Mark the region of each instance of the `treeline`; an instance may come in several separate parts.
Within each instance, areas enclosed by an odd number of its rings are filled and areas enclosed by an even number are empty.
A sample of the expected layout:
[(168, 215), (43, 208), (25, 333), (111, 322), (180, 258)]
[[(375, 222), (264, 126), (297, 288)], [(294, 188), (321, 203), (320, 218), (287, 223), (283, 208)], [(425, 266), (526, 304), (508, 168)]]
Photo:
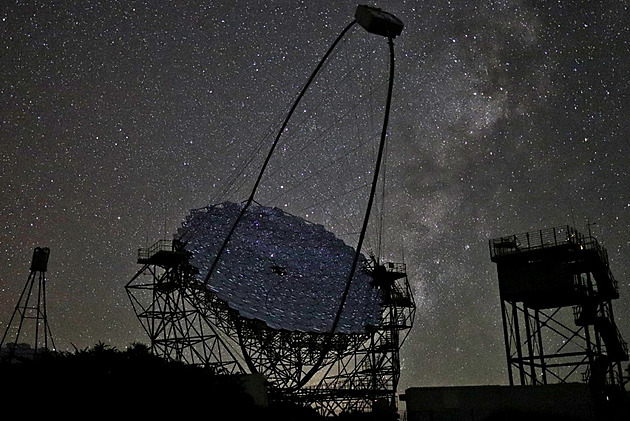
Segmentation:
[(128, 418), (200, 416), (210, 420), (255, 420), (260, 418), (281, 420), (296, 419), (319, 419), (311, 409), (290, 408), (258, 407), (238, 382), (224, 376), (218, 376), (211, 370), (176, 362), (167, 361), (150, 353), (147, 346), (139, 343), (132, 344), (124, 352), (100, 343), (91, 348), (69, 352), (48, 352), (40, 354), (35, 358), (13, 358), (0, 361), (0, 393), (5, 412), (15, 410), (15, 415), (32, 416), (64, 415), (71, 417)]

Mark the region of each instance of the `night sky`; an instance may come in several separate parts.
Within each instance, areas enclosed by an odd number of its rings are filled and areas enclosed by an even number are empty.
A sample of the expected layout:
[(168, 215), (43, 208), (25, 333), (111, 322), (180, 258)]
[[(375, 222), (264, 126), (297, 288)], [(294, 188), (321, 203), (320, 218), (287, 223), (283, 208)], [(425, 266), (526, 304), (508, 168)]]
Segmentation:
[[(137, 248), (174, 234), (189, 211), (223, 199), (246, 200), (246, 188), (228, 190), (233, 175), (250, 180), (255, 171), (238, 172), (256, 151), (268, 151), (270, 127), (275, 129), (324, 53), (354, 15), (356, 1), (229, 1), (194, 2), (83, 1), (79, 2), (20, 1), (4, 2), (0, 12), (0, 323), (3, 332), (28, 276), (33, 247), (51, 247), (48, 271), (48, 315), (57, 349), (69, 350), (91, 346), (100, 341), (120, 349), (135, 341), (147, 341), (123, 288), (140, 267), (136, 262)], [(385, 217), (390, 248), (384, 255), (406, 263), (418, 307), (414, 328), (404, 347), (401, 387), (508, 383), (496, 269), (489, 256), (488, 239), (569, 224), (586, 233), (587, 225), (608, 251), (621, 296), (613, 305), (622, 336), (630, 341), (630, 117), (630, 8), (627, 1), (384, 1), (372, 4), (393, 13), (406, 24), (402, 34), (395, 39), (396, 75), (389, 129)], [(370, 74), (386, 63), (386, 39), (361, 34), (355, 51), (351, 40), (343, 46), (348, 62), (372, 40), (380, 46)], [(294, 146), (297, 159), (279, 168), (300, 172), (295, 163), (324, 163), (332, 158), (324, 152), (303, 158)], [(260, 193), (266, 204), (298, 210), (287, 198), (273, 204), (272, 186)], [(339, 146), (349, 145), (354, 133), (349, 123), (338, 133)], [(361, 201), (340, 204), (337, 211), (360, 215)], [(289, 180), (281, 171), (270, 174), (267, 186)], [(339, 172), (338, 183), (359, 177)], [(333, 231), (340, 225), (324, 218), (320, 221)], [(322, 120), (309, 126), (314, 132), (327, 124)], [(353, 126), (368, 127), (362, 118)]]

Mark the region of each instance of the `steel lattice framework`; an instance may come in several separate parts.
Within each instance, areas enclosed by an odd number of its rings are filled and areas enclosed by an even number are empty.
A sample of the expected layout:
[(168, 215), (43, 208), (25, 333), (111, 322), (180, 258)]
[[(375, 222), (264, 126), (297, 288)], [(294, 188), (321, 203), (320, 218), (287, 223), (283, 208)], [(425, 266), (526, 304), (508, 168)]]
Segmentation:
[(0, 349), (5, 345), (10, 345), (10, 351), (7, 359), (12, 359), (15, 355), (21, 335), (27, 334), (33, 346), (33, 352), (36, 354), (41, 351), (55, 350), (55, 346), (48, 320), (46, 300), (46, 286), (47, 280), (46, 275), (50, 249), (46, 247), (36, 247), (33, 252), (29, 275), (14, 311), (3, 335), (0, 341)]
[(152, 352), (167, 359), (208, 367), (221, 374), (263, 374), (270, 383), (270, 395), (273, 400), (286, 401), (311, 406), (323, 415), (331, 415), (343, 412), (392, 411), (396, 409), (396, 394), (400, 373), (399, 351), (413, 324), (415, 312), (415, 304), (403, 264), (377, 265), (371, 269), (375, 287), (381, 291), (381, 322), (360, 334), (335, 334), (330, 337), (327, 333), (294, 332), (269, 328), (263, 321), (245, 318), (205, 288), (196, 276), (196, 271), (188, 262), (188, 258), (182, 244), (177, 241), (160, 241), (150, 248), (139, 250), (138, 263), (143, 266), (128, 283), (126, 289), (136, 315), (150, 339)]
[(491, 260), (497, 264), (510, 385), (519, 382), (523, 385), (558, 383), (583, 380), (600, 389), (606, 386), (623, 384), (621, 362), (629, 360), (627, 346), (616, 327), (611, 300), (618, 298), (617, 283), (610, 270), (607, 252), (590, 234), (586, 236), (568, 226), (498, 238), (490, 241)]
[[(216, 235), (211, 235), (187, 253), (186, 245), (189, 240), (186, 235), (178, 236), (171, 244), (160, 242), (148, 249), (139, 251), (138, 262), (143, 266), (126, 287), (136, 313), (151, 341), (151, 347), (154, 352), (167, 358), (213, 368), (220, 373), (263, 374), (269, 381), (271, 399), (313, 406), (323, 415), (333, 415), (343, 412), (366, 411), (395, 413), (397, 388), (400, 375), (399, 351), (413, 323), (415, 307), (404, 264), (384, 263), (374, 259), (364, 268), (361, 251), (376, 193), (385, 147), (393, 87), (394, 65), (393, 38), (401, 34), (404, 24), (394, 16), (377, 8), (361, 5), (356, 8), (354, 20), (344, 28), (320, 61), (296, 99), (277, 133), (249, 196), (230, 225), (217, 249), (210, 252), (204, 248)], [(330, 328), (327, 332), (278, 325), (272, 328), (269, 320), (263, 320), (246, 311), (255, 309), (244, 299), (238, 304), (228, 297), (241, 294), (242, 284), (220, 296), (211, 287), (213, 280), (238, 236), (238, 228), (247, 218), (250, 206), (255, 203), (255, 195), (281, 136), (307, 90), (338, 43), (357, 23), (371, 34), (387, 37), (389, 73), (384, 115), (369, 195), (357, 244)], [(362, 325), (362, 331), (343, 331), (341, 321), (356, 274), (361, 269), (370, 274), (365, 285), (381, 294), (379, 321)], [(261, 260), (261, 255), (251, 256), (247, 254), (237, 267), (247, 268)], [(192, 261), (200, 253), (212, 259), (199, 267), (193, 266)], [(317, 274), (310, 272), (304, 275), (313, 283), (317, 283)], [(303, 268), (292, 255), (288, 262)], [(289, 236), (278, 241), (287, 241)]]
[(180, 243), (161, 240), (148, 249), (140, 249), (138, 255), (138, 262), (142, 267), (125, 287), (135, 313), (149, 338), (152, 352), (169, 360), (186, 362), (190, 364), (213, 368), (218, 374), (237, 374), (245, 371), (220, 333), (216, 331), (212, 318), (213, 314), (202, 304), (205, 288), (195, 277), (196, 270), (188, 263), (187, 254)]

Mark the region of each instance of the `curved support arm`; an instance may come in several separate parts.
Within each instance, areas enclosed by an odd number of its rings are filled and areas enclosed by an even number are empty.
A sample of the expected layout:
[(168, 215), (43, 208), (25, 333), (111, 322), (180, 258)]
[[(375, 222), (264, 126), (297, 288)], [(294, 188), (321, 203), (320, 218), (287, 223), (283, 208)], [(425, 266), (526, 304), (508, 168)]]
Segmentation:
[(235, 230), (249, 207), (254, 200), (255, 195), (262, 178), (279, 140), (296, 108), (307, 90), (329, 56), (339, 42), (343, 37), (357, 22), (354, 19), (340, 34), (322, 58), (304, 86), (293, 104), (276, 136), (272, 146), (269, 151), (249, 197), (237, 218), (231, 228), (216, 256), (204, 280), (204, 284), (208, 283), (215, 269), (217, 264), (223, 253)]
[(394, 73), (394, 56), (393, 39), (390, 34), (388, 37), (389, 53), (389, 78), (385, 112), (382, 128), (380, 142), (369, 199), (365, 214), (362, 228), (355, 253), (353, 262), (341, 300), (340, 305), (327, 338), (323, 347), (322, 353), (317, 363), (300, 381), (298, 388), (306, 384), (314, 375), (319, 369), (325, 357), (331, 349), (332, 339), (336, 332), (357, 266), (368, 225), (372, 206), (374, 201), (383, 154), (386, 141), (387, 132), (393, 87)]

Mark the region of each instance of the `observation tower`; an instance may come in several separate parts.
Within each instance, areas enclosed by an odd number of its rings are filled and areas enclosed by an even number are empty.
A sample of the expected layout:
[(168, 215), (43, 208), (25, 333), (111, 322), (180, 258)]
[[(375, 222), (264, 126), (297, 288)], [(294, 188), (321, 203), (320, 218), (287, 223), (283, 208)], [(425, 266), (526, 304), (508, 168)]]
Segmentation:
[[(404, 26), (395, 16), (376, 8), (359, 5), (353, 21), (345, 27), (329, 48), (289, 109), (263, 159), (246, 200), (211, 200), (209, 205), (190, 211), (171, 240), (162, 240), (138, 252), (139, 271), (125, 286), (136, 314), (151, 341), (151, 351), (166, 358), (208, 367), (221, 374), (260, 374), (268, 380), (270, 400), (310, 406), (325, 416), (354, 412), (376, 412), (384, 419), (396, 416), (400, 361), (399, 352), (414, 322), (415, 304), (404, 263), (382, 258), (385, 193), (386, 136), (393, 89), (394, 61), (393, 39), (400, 34)], [(364, 123), (358, 114), (362, 106), (371, 116), (381, 111), (383, 116), (380, 127)], [(337, 52), (338, 48), (352, 48), (352, 35), (368, 45), (361, 54)], [(369, 59), (384, 36), (387, 40), (385, 57)], [(291, 119), (299, 106), (303, 127)], [(343, 232), (338, 232), (341, 222), (354, 218)], [(373, 84), (367, 76), (380, 75), (384, 76)], [(308, 109), (317, 121), (303, 117)], [(358, 168), (358, 172), (341, 175), (350, 168)], [(380, 213), (380, 218), (370, 218), (374, 209)], [(369, 254), (363, 250), (364, 244), (374, 248)], [(298, 163), (285, 161), (292, 153)], [(327, 110), (332, 120), (323, 120)], [(232, 194), (242, 198), (242, 190)], [(363, 35), (354, 29), (364, 28)], [(308, 155), (319, 149), (319, 155)]]
[(509, 377), (510, 384), (532, 385), (581, 381), (588, 382), (598, 392), (610, 388), (622, 387), (622, 361), (628, 361), (628, 349), (615, 324), (612, 301), (619, 297), (617, 283), (610, 269), (607, 251), (590, 233), (586, 236), (569, 226), (563, 226), (489, 240), (491, 259), (497, 266)]
[(49, 345), (55, 348), (54, 342), (48, 321), (46, 303), (46, 277), (47, 267), (50, 251), (49, 247), (36, 247), (33, 252), (29, 275), (0, 343), (0, 349), (4, 346), (9, 347), (9, 353), (5, 358), (12, 359), (18, 351), (20, 339), (27, 338), (25, 343), (33, 346), (34, 355), (41, 351), (49, 350)]

